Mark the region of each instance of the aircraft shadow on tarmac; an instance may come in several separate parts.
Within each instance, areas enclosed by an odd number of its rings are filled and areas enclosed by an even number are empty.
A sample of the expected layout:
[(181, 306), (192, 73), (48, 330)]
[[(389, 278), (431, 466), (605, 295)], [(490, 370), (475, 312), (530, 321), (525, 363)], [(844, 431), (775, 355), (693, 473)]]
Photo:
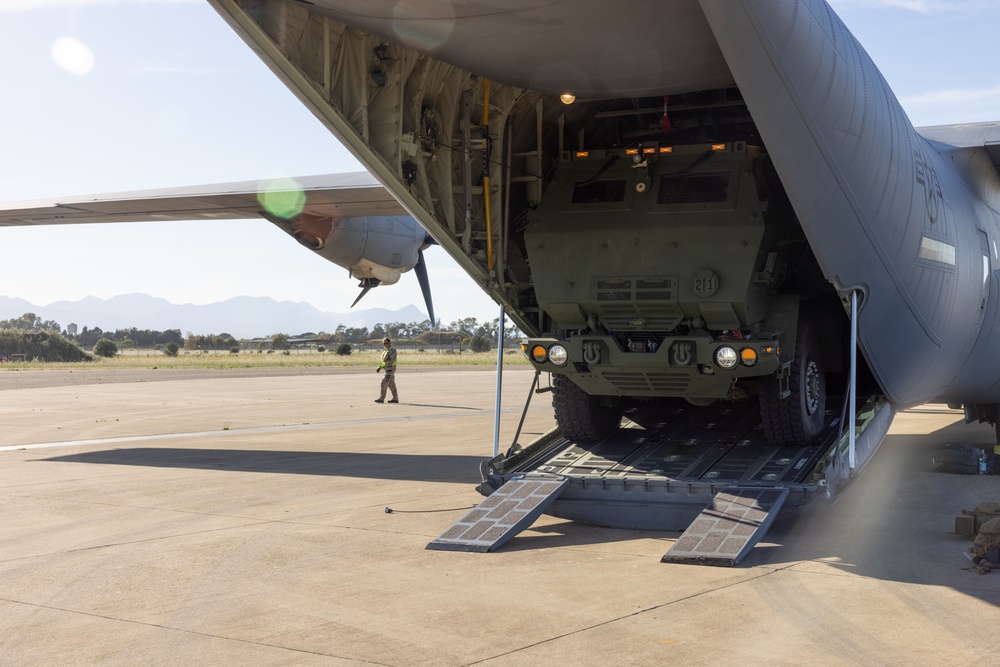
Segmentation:
[[(858, 576), (932, 586), (947, 586), (997, 606), (1000, 596), (1000, 574), (978, 576), (965, 554), (973, 538), (955, 534), (954, 517), (986, 500), (1000, 500), (1000, 477), (955, 475), (934, 471), (931, 461), (933, 450), (946, 442), (967, 441), (982, 447), (993, 443), (990, 437), (963, 424), (954, 424), (927, 435), (890, 435), (860, 476), (832, 505), (819, 497), (801, 510), (784, 510), (758, 546), (737, 567), (782, 567), (812, 560)], [(165, 448), (129, 448), (80, 453), (41, 459), (47, 461), (318, 475), (475, 484), (483, 457), (386, 454), (358, 452), (314, 452)], [(655, 538), (663, 540), (665, 553), (678, 533), (607, 528), (568, 521), (540, 525), (506, 543), (501, 551), (518, 551)]]
[(479, 465), (487, 456), (459, 456), (388, 454), (361, 452), (296, 452), (292, 451), (162, 448), (145, 447), (87, 452), (41, 459), (45, 461), (86, 463), (90, 464), (202, 469), (273, 473), (354, 477), (435, 482), (466, 483), (471, 487), (479, 481)]
[[(315, 475), (374, 478), (390, 480), (465, 483), (471, 488), (479, 480), (479, 464), (488, 457), (381, 454), (350, 452), (343, 453), (171, 448), (131, 448), (80, 453), (41, 459), (52, 462), (70, 462), (103, 465), (116, 465)], [(557, 523), (533, 527), (530, 533), (521, 535), (504, 545), (503, 551), (520, 551), (544, 548), (567, 547), (628, 541), (640, 537), (662, 536), (676, 538), (679, 534), (609, 528), (561, 520)], [(669, 543), (664, 543), (664, 552), (669, 548)], [(394, 510), (402, 515), (406, 511)]]

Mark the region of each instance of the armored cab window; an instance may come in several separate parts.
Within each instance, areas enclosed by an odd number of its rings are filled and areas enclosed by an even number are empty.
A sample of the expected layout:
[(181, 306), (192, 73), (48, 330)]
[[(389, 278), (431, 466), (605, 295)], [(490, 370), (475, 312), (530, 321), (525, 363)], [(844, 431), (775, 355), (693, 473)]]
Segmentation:
[(619, 202), (624, 201), (626, 192), (627, 180), (604, 180), (577, 182), (575, 186), (572, 200), (572, 204), (604, 203)]
[(708, 173), (668, 174), (661, 177), (657, 204), (667, 204), (708, 203), (725, 202), (727, 198), (730, 176), (729, 172), (712, 172)]

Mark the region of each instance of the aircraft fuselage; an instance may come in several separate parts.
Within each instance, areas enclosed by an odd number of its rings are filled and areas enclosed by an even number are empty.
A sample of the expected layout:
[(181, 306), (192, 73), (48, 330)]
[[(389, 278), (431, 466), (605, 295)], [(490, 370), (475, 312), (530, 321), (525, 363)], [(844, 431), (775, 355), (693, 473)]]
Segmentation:
[[(824, 389), (817, 376), (840, 373), (849, 354), (849, 298), (858, 296), (857, 334), (865, 362), (862, 381), (874, 381), (897, 408), (937, 399), (984, 405), (1000, 404), (1000, 352), (997, 348), (998, 184), (995, 159), (960, 132), (939, 131), (931, 142), (914, 129), (871, 59), (824, 0), (695, 0), (617, 4), (587, 0), (572, 8), (518, 1), (493, 9), (455, 1), (398, 10), (350, 0), (244, 2), (213, 0), (220, 12), (294, 91), (532, 339), (574, 341), (568, 347), (563, 373), (580, 381), (591, 397), (682, 395), (694, 401), (733, 397), (729, 390), (752, 378), (779, 378), (769, 390), (780, 401), (799, 393), (805, 410)], [(626, 202), (573, 202), (576, 183), (609, 181), (623, 166), (595, 164), (588, 180), (576, 152), (610, 155), (633, 148), (675, 147), (677, 151), (720, 143), (739, 164), (725, 193), (730, 211), (666, 213), (644, 203), (662, 200), (666, 165), (682, 162), (656, 154), (654, 171), (630, 170)], [(723, 386), (715, 352), (735, 334), (759, 356), (754, 367), (737, 360), (736, 383)], [(632, 291), (614, 317), (608, 279), (642, 279), (650, 292)], [(683, 390), (663, 375), (689, 356), (698, 372)], [(658, 349), (671, 336), (687, 336), (695, 345), (674, 357)], [(614, 356), (614, 373), (631, 364), (635, 379), (592, 370)], [(771, 365), (763, 348), (776, 339), (782, 351)], [(600, 198), (603, 184), (582, 186)]]

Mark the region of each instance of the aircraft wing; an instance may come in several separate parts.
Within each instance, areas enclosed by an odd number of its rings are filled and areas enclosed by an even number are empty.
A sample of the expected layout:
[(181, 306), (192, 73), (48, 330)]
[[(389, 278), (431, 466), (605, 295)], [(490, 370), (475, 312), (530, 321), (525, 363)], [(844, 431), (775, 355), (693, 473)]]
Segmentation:
[(955, 148), (966, 148), (985, 149), (996, 168), (1000, 171), (1000, 122), (984, 122), (922, 127), (914, 129), (918, 134), (926, 139)]
[(916, 132), (927, 139), (935, 141), (956, 147), (988, 147), (993, 154), (1000, 158), (1000, 122), (990, 122), (968, 123), (920, 127), (914, 128)]
[(382, 185), (365, 171), (341, 174), (321, 175), (271, 181), (253, 181), (150, 190), (8, 203), (0, 204), (0, 227), (32, 225), (195, 220), (244, 219), (266, 217), (265, 194), (289, 192), (291, 179), (305, 197), (302, 212), (320, 217), (405, 216), (410, 215)]

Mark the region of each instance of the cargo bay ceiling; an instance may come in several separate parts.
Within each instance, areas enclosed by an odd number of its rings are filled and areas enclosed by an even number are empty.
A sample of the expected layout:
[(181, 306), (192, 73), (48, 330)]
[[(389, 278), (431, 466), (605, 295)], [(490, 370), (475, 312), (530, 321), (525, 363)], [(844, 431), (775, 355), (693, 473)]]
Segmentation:
[[(606, 0), (482, 0), (477, 2), (456, 0), (210, 0), (216, 9), (314, 114), (386, 186), (479, 285), (492, 295), (526, 334), (539, 334), (546, 326), (544, 314), (538, 310), (521, 235), (525, 214), (537, 204), (558, 159), (568, 150), (620, 146), (663, 138), (668, 127), (671, 141), (753, 140), (757, 133), (697, 0), (632, 0), (609, 20)], [(570, 105), (559, 100), (564, 93), (576, 98)]]

